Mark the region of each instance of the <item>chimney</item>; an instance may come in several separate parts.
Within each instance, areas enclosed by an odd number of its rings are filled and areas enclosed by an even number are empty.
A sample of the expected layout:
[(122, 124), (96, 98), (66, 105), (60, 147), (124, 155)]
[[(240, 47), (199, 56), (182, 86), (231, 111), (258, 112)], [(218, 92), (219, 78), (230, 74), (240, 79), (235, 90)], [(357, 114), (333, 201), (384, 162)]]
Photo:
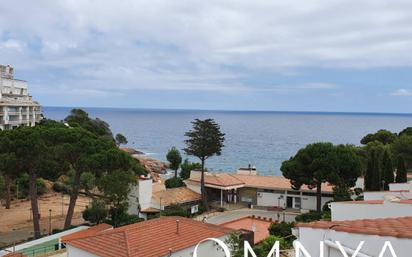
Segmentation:
[(176, 220), (176, 234), (179, 234), (179, 225), (180, 221), (178, 220)]

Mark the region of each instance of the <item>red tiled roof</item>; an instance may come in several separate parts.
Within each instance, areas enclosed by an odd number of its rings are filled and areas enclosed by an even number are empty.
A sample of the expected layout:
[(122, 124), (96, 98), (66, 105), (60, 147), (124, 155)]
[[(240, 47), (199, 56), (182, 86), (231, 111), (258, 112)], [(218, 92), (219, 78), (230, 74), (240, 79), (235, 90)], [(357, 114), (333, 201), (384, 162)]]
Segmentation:
[(103, 223), (104, 224), (99, 224), (97, 225), (81, 231), (75, 232), (73, 233), (62, 237), (61, 240), (64, 242), (68, 240), (70, 240), (77, 239), (94, 235), (98, 234), (100, 232), (112, 229), (114, 228), (111, 225)]
[(198, 201), (201, 200), (201, 195), (186, 187), (177, 187), (179, 188), (166, 189), (166, 190), (154, 192), (153, 195), (152, 199), (158, 203), (161, 201), (162, 206), (168, 206), (174, 204), (181, 204)]
[[(202, 240), (210, 237), (217, 238), (221, 237), (231, 232), (232, 230), (215, 225), (204, 223), (181, 217), (162, 217), (160, 218), (151, 220), (117, 228), (110, 231), (105, 231), (85, 238), (70, 240), (67, 244), (102, 257), (152, 257), (165, 256), (171, 252), (176, 252), (194, 246)], [(179, 220), (179, 229), (177, 233), (177, 220)]]
[[(242, 180), (237, 179), (234, 175), (226, 173), (220, 173), (216, 174), (205, 174), (205, 184), (213, 185), (217, 186), (226, 187), (237, 186), (241, 186), (245, 184), (241, 181)], [(200, 176), (197, 178), (190, 178), (189, 181), (200, 182)]]
[(231, 221), (221, 224), (221, 226), (232, 229), (238, 230), (243, 229), (251, 231), (255, 230), (254, 231), (254, 244), (257, 244), (261, 242), (266, 239), (269, 235), (269, 228), (274, 222), (270, 219), (263, 218), (252, 216), (247, 216), (249, 217), (245, 217), (235, 220)]
[(401, 217), (399, 218), (369, 219), (358, 220), (348, 221), (320, 221), (309, 223), (301, 223), (296, 225), (297, 227), (302, 228), (325, 229), (330, 229), (335, 231), (351, 233), (357, 234), (361, 234), (383, 236), (412, 239), (412, 217)]
[[(248, 175), (234, 174), (233, 176), (242, 181), (245, 185), (246, 186), (250, 187), (263, 188), (274, 188), (287, 189), (291, 189), (291, 185), (290, 180), (282, 176), (268, 176), (252, 175)], [(332, 186), (326, 183), (322, 183), (322, 191), (325, 192), (332, 192), (333, 190)], [(316, 190), (309, 189), (306, 185), (302, 186), (301, 190), (307, 190), (316, 192), (314, 191)]]
[[(273, 189), (284, 189), (286, 190), (291, 189), (291, 185), (290, 180), (282, 176), (271, 176), (249, 175), (237, 174), (221, 173), (216, 174), (205, 174), (205, 184), (213, 185), (222, 187), (226, 187), (241, 186), (258, 188)], [(333, 192), (333, 187), (326, 183), (322, 183), (322, 192)], [(188, 180), (189, 181), (200, 183), (200, 177), (195, 177)], [(316, 190), (310, 189), (306, 186), (302, 186), (301, 190), (314, 192)]]

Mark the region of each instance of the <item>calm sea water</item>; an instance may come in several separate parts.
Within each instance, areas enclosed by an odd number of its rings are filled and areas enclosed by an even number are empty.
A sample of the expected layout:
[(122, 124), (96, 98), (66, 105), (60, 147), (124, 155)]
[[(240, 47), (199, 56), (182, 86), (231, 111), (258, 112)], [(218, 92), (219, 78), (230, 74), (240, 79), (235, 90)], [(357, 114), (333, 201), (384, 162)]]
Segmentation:
[[(369, 114), (335, 113), (276, 112), (207, 111), (179, 110), (108, 109), (104, 108), (84, 108), (91, 116), (101, 118), (109, 123), (114, 133), (122, 133), (129, 139), (129, 146), (143, 151), (154, 158), (165, 160), (165, 154), (170, 147), (175, 146), (182, 150), (184, 146), (184, 133), (191, 128), (190, 122), (196, 118), (213, 118), (221, 125), (221, 129), (226, 135), (225, 146), (221, 156), (214, 157), (208, 160), (206, 164), (208, 169), (216, 171), (234, 171), (249, 164), (255, 165), (261, 174), (272, 175), (280, 175), (280, 166), (282, 162), (295, 154), (297, 150), (309, 143), (324, 141), (339, 143), (359, 144), (360, 139), (366, 134), (383, 128), (398, 132), (404, 128), (412, 125), (412, 115), (406, 114)], [(44, 111), (47, 118), (60, 120), (68, 115), (70, 108), (52, 107), (45, 107)]]

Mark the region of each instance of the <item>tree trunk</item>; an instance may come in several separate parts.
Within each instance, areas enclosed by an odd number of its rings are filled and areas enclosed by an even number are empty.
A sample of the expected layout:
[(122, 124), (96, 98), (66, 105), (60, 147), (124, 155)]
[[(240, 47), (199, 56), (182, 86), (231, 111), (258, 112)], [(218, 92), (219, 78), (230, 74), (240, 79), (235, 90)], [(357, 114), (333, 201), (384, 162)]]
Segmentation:
[(176, 168), (175, 172), (174, 177), (177, 178), (177, 172), (178, 170)]
[(201, 190), (202, 202), (206, 210), (208, 211), (209, 209), (207, 198), (205, 187), (204, 174), (204, 166), (205, 160), (203, 159), (201, 159), (201, 167), (202, 165), (201, 172)]
[(41, 235), (39, 217), (38, 199), (37, 192), (37, 178), (36, 173), (32, 171), (30, 174), (29, 191), (31, 202), (32, 215), (33, 219), (34, 234), (35, 238), (40, 238)]
[(70, 197), (69, 205), (67, 213), (65, 222), (64, 227), (66, 229), (70, 228), (75, 209), (76, 203), (78, 197), (80, 186), (80, 182), (81, 172), (76, 171), (73, 183), (72, 190)]
[(9, 176), (5, 176), (4, 179), (5, 177), (6, 194), (5, 201), (5, 205), (6, 209), (10, 209), (11, 205), (11, 184), (12, 182)]
[(321, 204), (322, 202), (322, 190), (321, 186), (322, 184), (321, 182), (317, 182), (316, 190), (317, 202), (317, 212), (321, 212), (322, 208)]

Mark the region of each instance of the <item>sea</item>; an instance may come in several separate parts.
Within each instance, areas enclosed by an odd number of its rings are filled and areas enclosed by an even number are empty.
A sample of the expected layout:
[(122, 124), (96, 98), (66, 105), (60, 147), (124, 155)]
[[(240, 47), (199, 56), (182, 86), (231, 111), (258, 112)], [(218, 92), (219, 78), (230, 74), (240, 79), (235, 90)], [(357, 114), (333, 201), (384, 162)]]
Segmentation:
[[(308, 144), (316, 142), (331, 142), (337, 144), (350, 144), (359, 145), (363, 136), (381, 129), (387, 129), (394, 132), (398, 132), (409, 126), (412, 126), (412, 114), (345, 113), (311, 112), (240, 111), (181, 110), (139, 109), (95, 108), (82, 108), (92, 117), (97, 117), (109, 123), (113, 133), (122, 133), (128, 138), (128, 146), (142, 151), (150, 157), (161, 160), (166, 160), (167, 150), (174, 146), (180, 149), (184, 148), (185, 133), (191, 129), (191, 121), (197, 118), (201, 119), (212, 118), (221, 126), (221, 130), (225, 135), (225, 145), (221, 155), (212, 157), (205, 162), (208, 170), (218, 172), (234, 172), (241, 167), (246, 167), (250, 164), (256, 167), (261, 175), (281, 175), (280, 167), (282, 162), (290, 158), (301, 148)], [(44, 113), (46, 118), (61, 120), (67, 116), (72, 108), (66, 107), (44, 107)], [(192, 161), (196, 161), (195, 157), (185, 156)]]

